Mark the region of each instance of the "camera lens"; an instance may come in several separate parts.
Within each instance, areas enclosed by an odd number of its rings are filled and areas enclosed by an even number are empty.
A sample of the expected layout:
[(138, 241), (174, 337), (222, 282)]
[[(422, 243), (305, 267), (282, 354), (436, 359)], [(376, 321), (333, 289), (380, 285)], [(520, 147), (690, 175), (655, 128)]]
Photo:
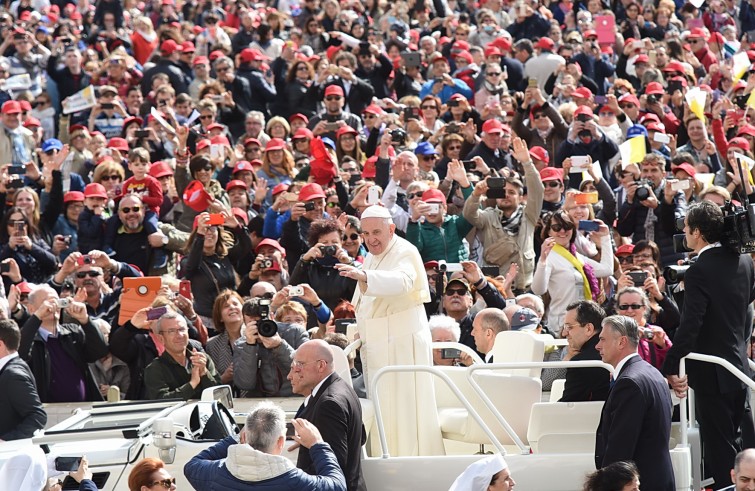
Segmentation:
[(257, 326), (259, 335), (265, 337), (271, 337), (275, 335), (278, 331), (278, 327), (276, 322), (272, 320), (268, 319), (263, 320), (259, 321)]

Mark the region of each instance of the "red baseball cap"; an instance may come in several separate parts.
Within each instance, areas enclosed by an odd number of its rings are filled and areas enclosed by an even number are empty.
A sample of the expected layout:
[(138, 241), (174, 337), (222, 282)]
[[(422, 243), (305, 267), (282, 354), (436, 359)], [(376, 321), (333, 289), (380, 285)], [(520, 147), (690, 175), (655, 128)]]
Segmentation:
[(314, 199), (321, 198), (327, 198), (322, 188), (319, 184), (315, 183), (308, 183), (302, 187), (300, 191), (298, 196), (298, 200), (302, 202), (307, 201)]
[(160, 46), (160, 50), (162, 54), (167, 55), (171, 55), (177, 51), (182, 51), (183, 48), (172, 39), (165, 40)]
[(422, 195), (422, 201), (429, 203), (446, 203), (446, 197), (440, 190), (433, 188), (426, 190)]
[(115, 149), (119, 151), (125, 152), (129, 152), (129, 146), (127, 141), (123, 138), (118, 137), (114, 137), (110, 139), (107, 145), (107, 148)]
[(202, 64), (207, 65), (210, 63), (209, 59), (205, 56), (197, 56), (192, 62), (193, 66), (201, 65)]
[(27, 128), (38, 128), (41, 126), (41, 122), (36, 118), (32, 116), (30, 116), (24, 121), (23, 126)]
[(254, 169), (251, 163), (247, 161), (243, 160), (237, 162), (232, 171), (232, 174), (235, 174), (239, 172), (244, 171), (254, 172)]
[(21, 105), (18, 101), (10, 100), (3, 103), (1, 110), (0, 108), (0, 113), (5, 114), (18, 114), (23, 112)]
[(595, 116), (591, 108), (587, 106), (583, 105), (580, 105), (575, 111), (573, 116), (575, 118), (581, 115), (587, 115), (591, 117)]
[(310, 123), (308, 117), (301, 113), (296, 113), (290, 116), (289, 117), (289, 123), (291, 123), (296, 119), (300, 119), (306, 124)]
[(279, 183), (273, 188), (271, 192), (272, 196), (277, 196), (276, 195), (286, 191), (289, 189), (289, 185), (285, 183)]
[(658, 82), (649, 82), (645, 89), (645, 95), (664, 95), (665, 91), (662, 85)]
[(332, 84), (325, 88), (324, 95), (326, 97), (333, 95), (336, 95), (342, 97), (344, 97), (344, 92), (342, 87), (338, 85), (334, 84)]
[(495, 119), (489, 119), (483, 123), (482, 131), (487, 134), (501, 134), (504, 132), (503, 125), (499, 120)]
[(232, 180), (227, 183), (226, 188), (225, 188), (227, 193), (228, 192), (232, 189), (237, 188), (242, 188), (246, 190), (248, 190), (249, 189), (247, 185), (244, 181), (240, 180)]
[(649, 62), (649, 58), (648, 56), (644, 54), (639, 54), (636, 58), (634, 62), (635, 65), (643, 63), (648, 64)]
[(88, 198), (90, 197), (95, 198), (102, 198), (107, 199), (108, 197), (105, 187), (99, 183), (90, 183), (85, 186), (84, 196)]
[(615, 253), (616, 256), (631, 255), (633, 254), (634, 246), (633, 244), (625, 244), (618, 247)]
[(85, 198), (84, 192), (76, 191), (69, 191), (64, 194), (64, 203), (75, 202), (83, 202)]
[(150, 168), (149, 175), (154, 178), (158, 179), (165, 176), (170, 176), (175, 175), (171, 167), (167, 162), (159, 161), (152, 164)]
[(549, 162), (549, 155), (548, 151), (544, 148), (540, 146), (534, 146), (528, 150), (531, 157), (543, 161), (547, 165)]
[(355, 129), (350, 127), (351, 126), (341, 126), (336, 133), (336, 138), (340, 138), (342, 136), (346, 134), (349, 134), (358, 135), (358, 133)]
[(312, 131), (305, 127), (302, 127), (297, 130), (292, 137), (292, 140), (303, 139), (313, 139), (314, 137)]
[(269, 246), (274, 248), (281, 252), (285, 258), (286, 253), (285, 249), (281, 246), (279, 242), (273, 239), (265, 238), (257, 244), (253, 252), (258, 253), (260, 249), (265, 246)]
[(592, 98), (593, 95), (589, 88), (584, 87), (580, 87), (572, 91), (572, 93), (573, 97), (577, 97), (581, 98), (588, 99)]
[(551, 167), (544, 167), (540, 172), (541, 181), (544, 182), (557, 180), (563, 182), (563, 169), (559, 168)]
[(251, 144), (255, 144), (259, 146), (261, 146), (261, 145), (260, 141), (256, 138), (246, 138), (248, 139), (244, 140), (243, 145), (246, 146)]
[(746, 151), (750, 151), (749, 142), (745, 138), (741, 137), (736, 137), (729, 140), (728, 144), (728, 148), (734, 147)]
[(212, 144), (211, 143), (210, 139), (205, 138), (200, 140), (196, 143), (196, 148), (197, 152), (204, 149), (208, 147)]
[(701, 38), (707, 41), (709, 37), (705, 29), (697, 27), (696, 28), (692, 28), (686, 38), (686, 39), (695, 38)]
[(371, 114), (378, 115), (378, 116), (384, 114), (384, 111), (380, 107), (375, 104), (369, 104), (363, 111), (363, 113), (367, 113)]
[(618, 100), (619, 103), (627, 102), (636, 106), (639, 107), (640, 105), (639, 99), (633, 94), (628, 93), (621, 96)]
[(286, 148), (286, 144), (284, 140), (279, 138), (272, 138), (267, 144), (265, 148), (265, 152), (277, 150), (282, 150)]
[(536, 48), (543, 49), (551, 51), (555, 48), (555, 44), (553, 40), (548, 37), (543, 37), (538, 40), (538, 42), (533, 46)]
[(691, 177), (694, 178), (697, 172), (693, 166), (690, 163), (684, 162), (672, 168), (672, 172), (675, 176), (677, 171), (682, 171), (686, 173)]
[(257, 50), (250, 48), (244, 48), (240, 53), (239, 58), (241, 63), (248, 63), (256, 61), (267, 61), (271, 59)]

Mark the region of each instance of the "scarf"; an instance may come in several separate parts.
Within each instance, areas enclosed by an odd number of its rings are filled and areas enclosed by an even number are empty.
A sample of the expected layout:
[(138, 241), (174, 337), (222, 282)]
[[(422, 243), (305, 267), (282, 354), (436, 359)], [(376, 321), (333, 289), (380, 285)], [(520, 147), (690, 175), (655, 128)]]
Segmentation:
[(519, 205), (514, 212), (508, 219), (503, 214), (501, 220), (501, 224), (503, 228), (509, 235), (513, 236), (517, 236), (519, 232), (519, 229), (524, 208), (524, 205)]
[(568, 250), (559, 244), (555, 244), (552, 250), (568, 261), (581, 275), (583, 279), (583, 295), (585, 299), (597, 300), (600, 291), (598, 282), (593, 270), (589, 264), (583, 264), (576, 256), (576, 247), (572, 242)]

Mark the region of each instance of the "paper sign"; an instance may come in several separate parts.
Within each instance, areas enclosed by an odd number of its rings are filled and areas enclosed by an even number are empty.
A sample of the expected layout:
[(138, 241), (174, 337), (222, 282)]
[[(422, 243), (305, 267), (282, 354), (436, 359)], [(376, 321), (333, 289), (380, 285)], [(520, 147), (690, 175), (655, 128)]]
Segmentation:
[(707, 96), (707, 93), (698, 87), (694, 87), (685, 94), (685, 99), (690, 109), (701, 121), (705, 122), (704, 109)]
[[(755, 160), (752, 159), (742, 154), (734, 152), (734, 156), (736, 160), (747, 165), (748, 172), (746, 172), (750, 184), (753, 184), (753, 180), (752, 171), (753, 167), (755, 167)], [(739, 169), (733, 169), (734, 172), (738, 174)]]
[(641, 162), (644, 158), (646, 154), (646, 145), (644, 136), (636, 136), (622, 143), (619, 147), (622, 163), (622, 168), (626, 168), (627, 165)]
[(748, 56), (746, 52), (739, 52), (732, 57), (733, 65), (732, 72), (734, 85), (744, 76), (744, 75), (748, 70), (751, 64)]
[(705, 2), (705, 0), (690, 0), (690, 2), (694, 7), (699, 9)]
[(4, 91), (21, 91), (26, 90), (30, 88), (32, 84), (29, 74), (20, 74), (7, 78), (0, 86)]
[(189, 127), (199, 118), (200, 114), (196, 109), (194, 109), (187, 121), (185, 125), (185, 126)]
[(80, 91), (70, 96), (62, 101), (63, 113), (65, 114), (69, 114), (89, 109), (95, 106), (96, 102), (93, 87), (90, 85)]
[(699, 173), (699, 172), (695, 175), (695, 179), (706, 187), (714, 185), (713, 184), (715, 174), (711, 173)]
[(751, 108), (755, 109), (755, 90), (753, 90), (750, 94), (750, 95), (747, 101), (747, 105)]
[(593, 19), (598, 39), (599, 44), (613, 44), (616, 42), (615, 25), (615, 18), (612, 16), (597, 16)]
[(174, 134), (176, 133), (174, 128), (163, 118), (162, 114), (153, 107), (150, 113), (169, 133)]

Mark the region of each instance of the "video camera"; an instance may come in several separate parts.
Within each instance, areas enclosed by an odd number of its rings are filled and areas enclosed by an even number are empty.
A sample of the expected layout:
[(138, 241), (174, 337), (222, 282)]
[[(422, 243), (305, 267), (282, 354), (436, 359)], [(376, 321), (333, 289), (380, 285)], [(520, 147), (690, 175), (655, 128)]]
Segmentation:
[(744, 206), (736, 206), (731, 202), (727, 202), (722, 209), (724, 216), (724, 228), (722, 244), (734, 250), (740, 254), (752, 254), (755, 250), (755, 204), (748, 203)]

